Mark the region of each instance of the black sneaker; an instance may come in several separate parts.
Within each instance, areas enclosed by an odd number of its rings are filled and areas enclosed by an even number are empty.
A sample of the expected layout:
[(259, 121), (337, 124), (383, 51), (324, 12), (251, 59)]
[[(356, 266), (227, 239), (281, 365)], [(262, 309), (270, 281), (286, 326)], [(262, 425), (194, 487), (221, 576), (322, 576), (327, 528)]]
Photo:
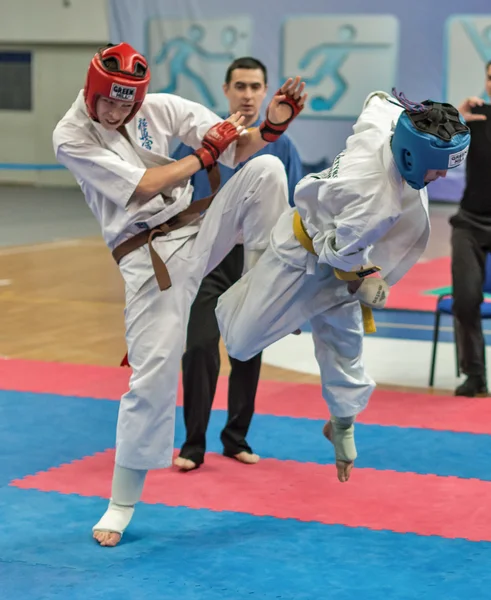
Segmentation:
[(474, 375), (470, 375), (463, 383), (456, 388), (455, 392), (455, 396), (474, 397), (484, 397), (488, 395), (486, 380), (481, 376)]

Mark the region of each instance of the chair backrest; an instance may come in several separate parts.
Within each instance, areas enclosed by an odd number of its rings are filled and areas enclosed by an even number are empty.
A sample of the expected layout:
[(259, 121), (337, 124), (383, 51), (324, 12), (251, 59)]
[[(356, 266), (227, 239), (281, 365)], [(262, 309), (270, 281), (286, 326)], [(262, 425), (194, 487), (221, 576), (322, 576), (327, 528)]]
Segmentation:
[(483, 287), (483, 292), (491, 294), (491, 253), (488, 253), (486, 259), (485, 271), (485, 275)]

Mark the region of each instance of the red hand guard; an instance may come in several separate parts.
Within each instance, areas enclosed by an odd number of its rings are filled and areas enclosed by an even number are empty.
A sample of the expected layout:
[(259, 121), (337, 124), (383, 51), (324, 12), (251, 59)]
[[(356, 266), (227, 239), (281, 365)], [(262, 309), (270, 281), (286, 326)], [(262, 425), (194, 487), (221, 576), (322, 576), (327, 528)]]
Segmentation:
[(300, 106), (296, 100), (291, 96), (287, 94), (282, 94), (281, 89), (277, 91), (275, 95), (286, 95), (286, 98), (279, 103), (282, 104), (286, 104), (290, 106), (292, 110), (292, 113), (288, 119), (281, 123), (272, 123), (269, 119), (268, 114), (269, 110), (266, 111), (266, 117), (259, 127), (261, 136), (266, 142), (275, 142), (287, 128), (292, 120), (303, 110), (303, 106)]
[(222, 152), (233, 142), (238, 138), (239, 134), (235, 126), (229, 122), (225, 121), (212, 126), (205, 135), (202, 142), (202, 147), (194, 152), (200, 161), (202, 168), (208, 169), (215, 165)]

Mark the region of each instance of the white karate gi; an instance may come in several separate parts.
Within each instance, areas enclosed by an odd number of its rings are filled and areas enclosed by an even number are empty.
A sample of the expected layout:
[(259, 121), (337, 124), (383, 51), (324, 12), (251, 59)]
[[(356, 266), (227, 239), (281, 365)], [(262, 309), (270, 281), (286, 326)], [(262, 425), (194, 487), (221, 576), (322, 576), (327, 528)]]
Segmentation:
[(295, 204), (314, 246), (317, 257), (304, 249), (294, 236), (292, 220), (295, 209), (290, 209), (282, 215), (272, 233), (270, 245), (253, 269), (220, 297), (216, 312), (222, 335), (229, 354), (237, 359), (246, 360), (307, 322), (311, 323), (316, 356), (321, 372), (323, 396), (335, 417), (352, 417), (364, 409), (375, 385), (364, 369), (362, 358), (363, 327), (360, 303), (347, 291), (347, 283), (335, 278), (333, 268), (349, 271), (356, 267), (372, 264), (382, 267), (381, 274), (390, 286), (395, 284), (416, 262), (426, 247), (430, 230), (426, 189), (415, 191), (404, 182), (395, 164), (390, 146), (391, 129), (402, 110), (388, 101), (388, 94), (376, 92), (369, 96), (344, 150), (326, 171), (304, 177), (295, 189)]
[[(264, 155), (248, 162), (219, 192), (205, 215), (196, 222), (155, 240), (152, 244), (166, 264), (172, 281), (172, 288), (161, 292), (155, 278), (147, 245), (122, 258), (119, 266), (125, 282), (126, 296), (125, 321), (129, 361), (133, 370), (129, 392), (122, 397), (119, 411), (116, 445), (116, 463), (122, 467), (141, 470), (165, 467), (171, 465), (174, 442), (175, 407), (181, 358), (184, 347), (189, 310), (204, 275), (216, 267), (231, 250), (242, 232), (246, 250), (265, 250), (271, 229), (288, 204), (287, 180), (283, 164), (274, 156)], [(126, 126), (131, 143), (116, 131), (108, 131), (88, 117), (81, 91), (74, 104), (58, 124), (53, 135), (56, 156), (75, 176), (92, 211), (100, 223), (104, 239), (111, 250), (143, 229), (148, 229), (165, 222), (191, 204), (192, 188), (188, 180), (168, 189), (145, 203), (135, 201), (132, 196), (146, 169), (171, 163), (169, 148), (173, 136), (197, 150), (205, 133), (221, 119), (203, 106), (170, 94), (148, 94), (139, 112)], [(235, 142), (221, 155), (220, 162), (234, 168)]]

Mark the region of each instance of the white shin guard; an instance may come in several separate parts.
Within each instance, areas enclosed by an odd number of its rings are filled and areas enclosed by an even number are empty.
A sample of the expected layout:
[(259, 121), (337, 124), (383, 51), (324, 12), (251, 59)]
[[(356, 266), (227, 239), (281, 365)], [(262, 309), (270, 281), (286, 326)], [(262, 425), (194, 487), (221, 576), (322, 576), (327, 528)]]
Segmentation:
[(134, 512), (134, 506), (140, 499), (147, 471), (130, 469), (115, 464), (112, 485), (112, 496), (107, 510), (97, 524), (93, 527), (93, 531), (107, 531), (122, 534), (130, 522)]
[(334, 446), (336, 460), (340, 460), (346, 462), (352, 462), (356, 459), (357, 454), (354, 437), (354, 417), (335, 417), (331, 415), (332, 433), (332, 442)]

